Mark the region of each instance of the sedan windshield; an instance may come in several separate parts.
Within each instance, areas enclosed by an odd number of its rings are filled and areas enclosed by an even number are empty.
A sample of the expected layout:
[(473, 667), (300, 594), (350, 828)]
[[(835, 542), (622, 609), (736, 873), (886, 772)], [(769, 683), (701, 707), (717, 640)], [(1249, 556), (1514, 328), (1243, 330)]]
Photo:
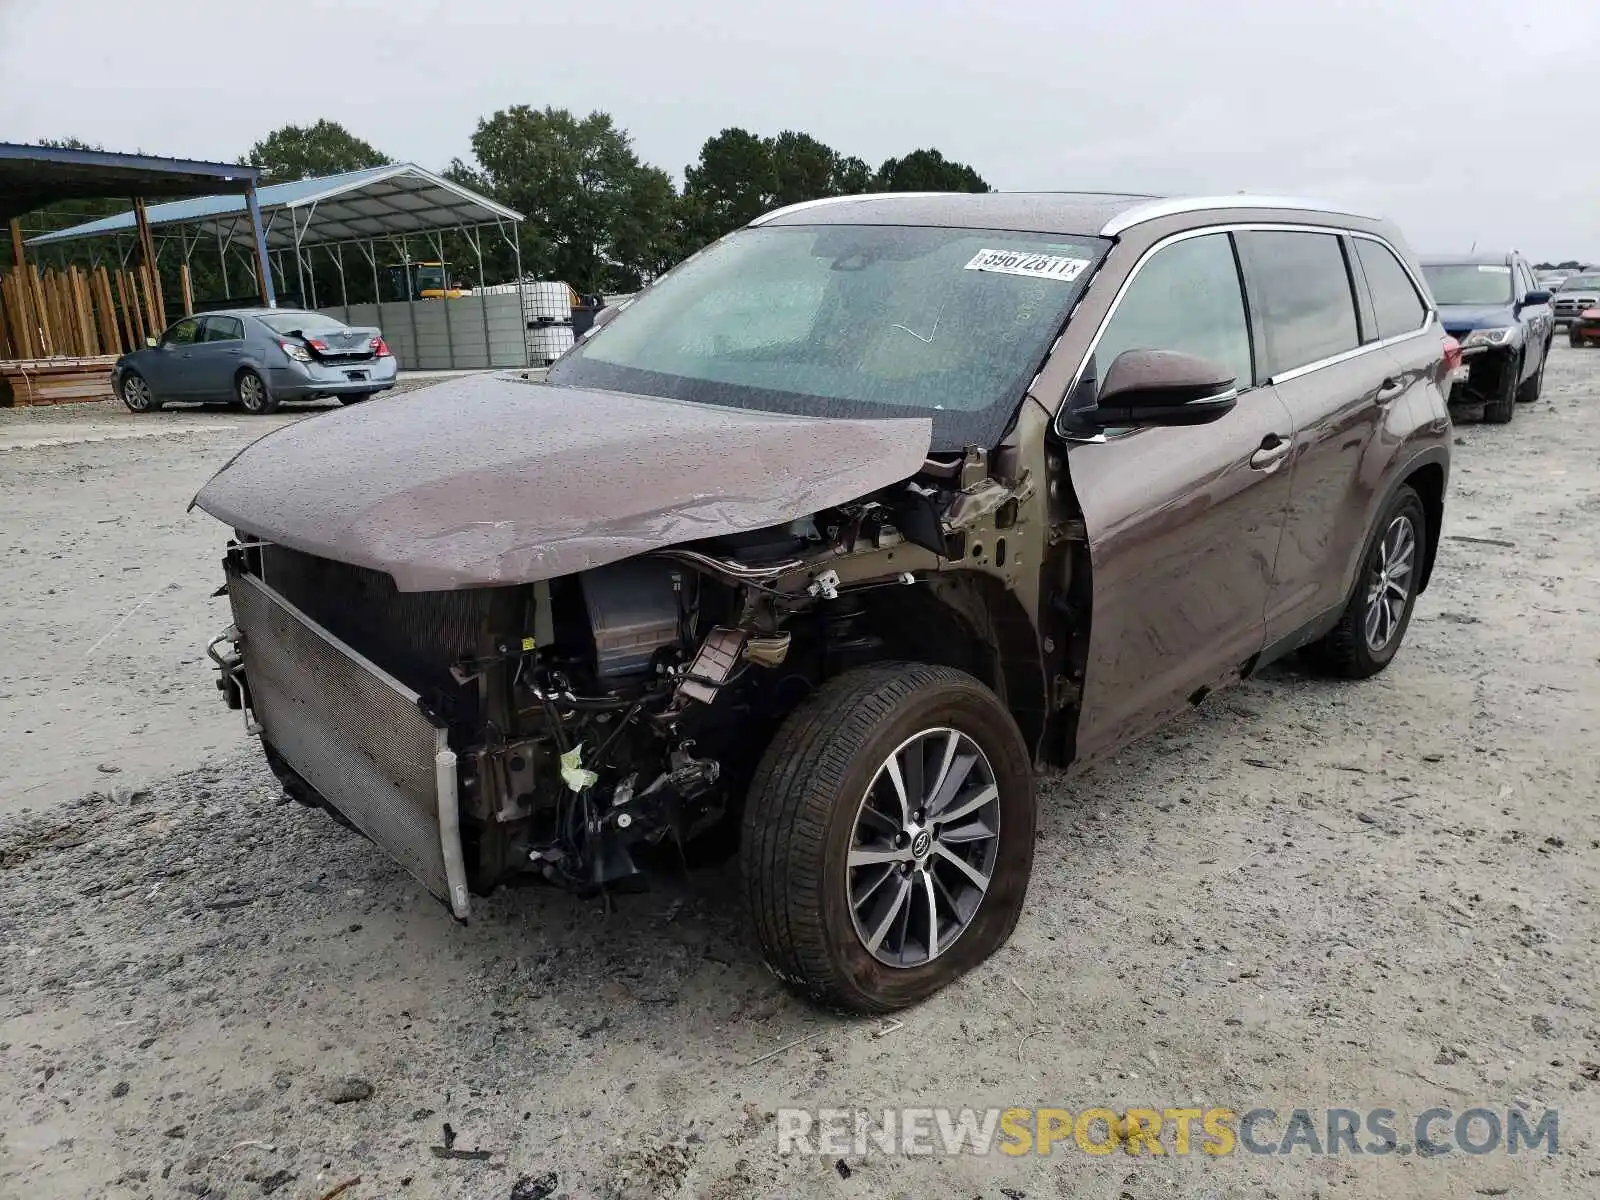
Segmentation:
[(950, 228), (825, 225), (751, 228), (716, 243), (667, 275), (551, 370), (550, 382), (778, 412), (831, 417), (932, 417), (936, 450), (995, 444), (1107, 244), (1095, 238)]
[(1570, 277), (1563, 282), (1559, 290), (1564, 291), (1574, 291), (1578, 290), (1593, 291), (1600, 290), (1600, 275), (1591, 274)]
[(1510, 266), (1493, 264), (1424, 264), (1422, 269), (1437, 302), (1442, 305), (1503, 305), (1512, 303), (1512, 275)]
[(281, 311), (259, 316), (262, 323), (274, 332), (284, 335), (300, 332), (310, 335), (342, 331), (348, 328), (343, 322), (316, 312)]

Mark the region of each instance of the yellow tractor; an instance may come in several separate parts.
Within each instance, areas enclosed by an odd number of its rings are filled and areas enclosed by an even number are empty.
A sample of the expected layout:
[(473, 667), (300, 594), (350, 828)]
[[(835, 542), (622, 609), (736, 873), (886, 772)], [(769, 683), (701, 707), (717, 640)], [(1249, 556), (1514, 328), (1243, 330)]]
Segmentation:
[(414, 261), (408, 264), (395, 264), (387, 266), (388, 300), (403, 302), (409, 300), (457, 298), (470, 294), (470, 286), (452, 274), (448, 264), (438, 261)]

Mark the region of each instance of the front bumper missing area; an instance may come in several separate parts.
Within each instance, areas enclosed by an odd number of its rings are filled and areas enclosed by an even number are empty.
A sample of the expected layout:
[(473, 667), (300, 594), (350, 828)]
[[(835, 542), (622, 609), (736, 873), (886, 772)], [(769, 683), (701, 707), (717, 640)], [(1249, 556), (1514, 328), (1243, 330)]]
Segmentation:
[(234, 617), (237, 664), (230, 673), (248, 701), (247, 720), (259, 726), (266, 741), (329, 803), (465, 921), (470, 912), (460, 830), (456, 762), (445, 732), (424, 716), (419, 695), (348, 646), (254, 576), (229, 569), (228, 589)]

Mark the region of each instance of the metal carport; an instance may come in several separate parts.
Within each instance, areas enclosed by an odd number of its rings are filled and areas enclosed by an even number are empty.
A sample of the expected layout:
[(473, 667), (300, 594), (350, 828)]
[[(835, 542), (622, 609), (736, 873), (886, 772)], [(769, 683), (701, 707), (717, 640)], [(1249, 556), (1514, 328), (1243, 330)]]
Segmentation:
[[(376, 274), (375, 242), (394, 241), (409, 264), (409, 237), (420, 236), (430, 241), (442, 259), (442, 234), (461, 231), (482, 259), (477, 231), (493, 226), (515, 252), (520, 277), (520, 249), (514, 232), (523, 215), (459, 184), (411, 163), (401, 163), (262, 187), (258, 193), (266, 250), (276, 258), (278, 288), (287, 288), (282, 256), (293, 253), (302, 300), (316, 305), (318, 298), (304, 286), (312, 248), (323, 247), (334, 259), (344, 279), (342, 247), (360, 246)], [(164, 240), (177, 240), (187, 261), (202, 242), (214, 240), (222, 256), (246, 234), (248, 214), (239, 196), (215, 195), (157, 205), (148, 210), (149, 226)], [(94, 238), (122, 236), (134, 231), (136, 214), (131, 211), (28, 239), (28, 246), (38, 248)]]
[[(103, 363), (143, 337), (145, 314), (157, 328), (165, 321), (145, 200), (224, 193), (243, 215), (242, 231), (255, 262), (266, 262), (266, 249), (255, 190), (260, 173), (251, 166), (91, 150), (0, 143), (0, 222), (9, 226), (12, 267), (0, 284), (0, 398), (0, 403), (31, 403), (46, 399), (90, 399), (99, 392)], [(126, 221), (139, 255), (135, 276), (118, 273), (118, 293), (114, 297), (105, 273), (41, 272), (26, 257), (20, 217), (60, 201), (126, 197), (134, 203)], [(272, 304), (270, 271), (261, 271), (261, 303)], [(143, 297), (128, 292), (130, 281)], [(138, 310), (136, 326), (129, 310)]]
[[(375, 303), (381, 298), (377, 247), (382, 243), (393, 243), (408, 271), (412, 262), (411, 239), (421, 237), (443, 261), (445, 234), (461, 234), (478, 259), (480, 285), (483, 279), (483, 232), (493, 228), (513, 252), (517, 279), (521, 278), (520, 242), (516, 232), (523, 215), (458, 183), (409, 162), (261, 187), (258, 194), (268, 275), (276, 275), (277, 292), (297, 291), (302, 305), (322, 308), (334, 298), (318, 296), (311, 254), (320, 248), (338, 273), (340, 306), (349, 320), (352, 308), (344, 249), (356, 246), (370, 270)], [(186, 265), (201, 246), (214, 242), (227, 288), (227, 255), (248, 233), (248, 213), (237, 195), (215, 195), (152, 206), (147, 219), (157, 242), (156, 257), (166, 243), (176, 242)], [(135, 230), (136, 213), (128, 212), (31, 238), (27, 246), (38, 249), (98, 238), (122, 239)], [(405, 300), (414, 346), (422, 336), (415, 301)], [(485, 358), (495, 357), (488, 349), (491, 298), (482, 296)], [(449, 365), (456, 365), (455, 321), (445, 319)], [(292, 285), (284, 262), (291, 255), (295, 266)], [(255, 263), (247, 259), (246, 268), (255, 274)]]

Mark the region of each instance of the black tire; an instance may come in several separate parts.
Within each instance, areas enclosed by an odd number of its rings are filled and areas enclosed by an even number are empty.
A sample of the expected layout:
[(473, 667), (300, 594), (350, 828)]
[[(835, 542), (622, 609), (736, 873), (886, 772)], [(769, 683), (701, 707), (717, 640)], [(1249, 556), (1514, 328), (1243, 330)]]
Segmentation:
[[(1322, 673), (1346, 679), (1365, 679), (1382, 671), (1395, 656), (1407, 630), (1416, 599), (1431, 534), (1421, 500), (1412, 488), (1403, 485), (1383, 510), (1369, 535), (1353, 591), (1336, 627), (1305, 650), (1308, 662)], [(1409, 519), (1412, 535), (1412, 549), (1403, 605), (1387, 639), (1377, 648), (1368, 641), (1368, 621), (1371, 609), (1375, 576), (1380, 569), (1385, 544), (1397, 520)]]
[(376, 393), (370, 392), (354, 393), (338, 394), (337, 399), (341, 405), (351, 405), (363, 402), (368, 400)]
[(276, 410), (280, 402), (271, 392), (266, 383), (254, 369), (246, 368), (238, 372), (234, 383), (235, 405), (251, 415), (268, 415)]
[[(987, 958), (1010, 938), (1024, 903), (1033, 858), (1036, 806), (1030, 753), (1012, 717), (993, 692), (971, 676), (953, 669), (914, 663), (888, 663), (847, 672), (827, 682), (787, 717), (764, 753), (751, 785), (742, 823), (741, 868), (744, 895), (764, 957), (774, 973), (794, 990), (823, 1004), (858, 1013), (893, 1012), (926, 998)], [(891, 757), (920, 734), (942, 738), (951, 729), (978, 747), (996, 791), (998, 831), (989, 881), (967, 919), (940, 951), (915, 966), (889, 965), (875, 957), (857, 930), (850, 890), (856, 869), (847, 865), (864, 802)], [(899, 886), (890, 871), (909, 871), (913, 885), (927, 874), (925, 894), (938, 914), (934, 879), (949, 880), (949, 867), (924, 846), (916, 867), (885, 867), (889, 888)], [(939, 837), (940, 824), (931, 812), (922, 826)]]
[(1521, 357), (1517, 356), (1506, 362), (1494, 397), (1485, 403), (1482, 420), (1486, 423), (1501, 424), (1509, 423), (1513, 419), (1518, 389), (1517, 381), (1521, 371)]
[(1586, 344), (1584, 335), (1575, 327), (1569, 328), (1569, 345), (1573, 348), (1582, 348)]
[(130, 411), (139, 414), (161, 410), (164, 402), (156, 397), (146, 380), (136, 370), (128, 370), (123, 375), (118, 388), (119, 397)]
[(1538, 400), (1542, 391), (1542, 379), (1548, 359), (1550, 346), (1546, 342), (1538, 371), (1517, 389), (1516, 402), (1521, 403), (1531, 403)]

